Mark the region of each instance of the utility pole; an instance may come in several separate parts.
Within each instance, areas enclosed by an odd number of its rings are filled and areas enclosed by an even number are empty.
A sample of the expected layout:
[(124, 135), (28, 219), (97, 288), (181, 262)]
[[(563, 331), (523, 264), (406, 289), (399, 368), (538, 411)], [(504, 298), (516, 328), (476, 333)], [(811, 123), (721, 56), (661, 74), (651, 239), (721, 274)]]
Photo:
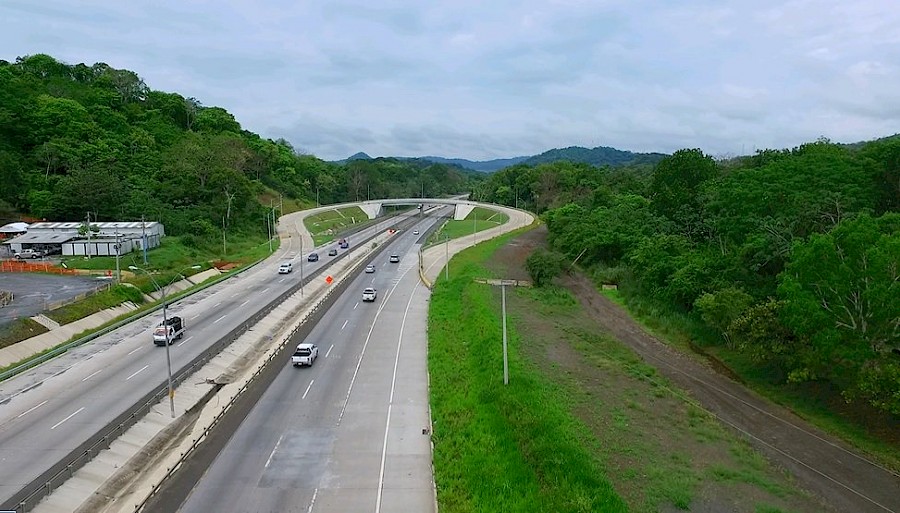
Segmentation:
[(270, 216), (268, 212), (266, 213), (267, 233), (269, 249), (270, 253), (272, 252), (272, 240)]
[(449, 236), (445, 236), (445, 279), (449, 281)]
[(316, 203), (317, 209), (320, 205), (319, 200), (319, 187), (317, 184), (316, 191)]
[(301, 233), (300, 236), (300, 287), (301, 297), (303, 297), (303, 285), (304, 281), (303, 276), (303, 238)]
[(473, 243), (477, 243), (477, 210), (473, 210)]
[(90, 216), (90, 212), (87, 212), (87, 231), (86, 229), (87, 236), (87, 240), (86, 255), (89, 260), (91, 257), (91, 233)]
[(507, 334), (507, 324), (506, 305), (505, 282), (501, 282), (502, 308), (502, 339), (503, 361), (503, 375), (504, 385), (508, 385), (509, 381), (508, 364), (508, 358), (507, 343), (508, 339)]
[(225, 228), (226, 230), (225, 220), (225, 216), (223, 216), (223, 258), (226, 254), (226, 235)]
[(147, 255), (147, 238), (145, 228), (145, 224), (144, 215), (142, 215), (142, 239), (143, 261), (144, 265), (148, 264)]
[(115, 237), (116, 243), (115, 241), (116, 259), (116, 280), (117, 284), (121, 284), (120, 259), (120, 242), (118, 230), (118, 226), (115, 229)]

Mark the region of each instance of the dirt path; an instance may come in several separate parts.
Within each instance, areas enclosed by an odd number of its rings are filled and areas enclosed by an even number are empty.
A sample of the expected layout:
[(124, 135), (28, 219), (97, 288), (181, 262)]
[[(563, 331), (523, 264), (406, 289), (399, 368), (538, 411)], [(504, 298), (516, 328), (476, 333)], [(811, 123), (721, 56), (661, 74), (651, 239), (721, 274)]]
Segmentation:
[[(645, 362), (683, 390), (724, 424), (747, 440), (770, 460), (789, 472), (800, 487), (819, 497), (835, 510), (856, 513), (900, 513), (900, 476), (860, 455), (840, 441), (812, 426), (785, 409), (771, 403), (697, 359), (682, 354), (648, 334), (619, 306), (600, 294), (586, 276), (576, 275), (563, 277), (559, 282), (574, 294), (584, 311), (619, 341), (639, 355)], [(493, 266), (507, 278), (527, 279), (524, 269), (524, 260), (534, 248), (545, 244), (546, 230), (542, 228), (524, 234), (499, 251)]]

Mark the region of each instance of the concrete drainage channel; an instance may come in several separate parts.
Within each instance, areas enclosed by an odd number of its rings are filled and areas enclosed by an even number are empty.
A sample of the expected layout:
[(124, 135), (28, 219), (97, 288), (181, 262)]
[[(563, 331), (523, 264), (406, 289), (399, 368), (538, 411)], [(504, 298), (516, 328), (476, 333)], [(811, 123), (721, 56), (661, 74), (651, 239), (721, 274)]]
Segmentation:
[[(72, 451), (64, 458), (3, 504), (0, 508), (22, 512), (32, 511), (42, 499), (57, 490), (81, 468), (103, 452), (114, 448), (114, 443), (140, 420), (145, 418), (168, 394), (167, 382), (158, 385), (132, 408), (119, 416), (106, 427)], [(190, 363), (173, 374), (173, 382), (178, 386), (218, 355), (231, 350), (230, 346), (262, 320), (299, 291), (299, 284), (268, 304), (265, 308), (233, 330)], [(165, 440), (177, 436), (197, 420), (197, 410), (229, 384), (218, 379), (201, 383), (209, 388), (198, 396), (194, 406), (174, 422), (158, 422), (157, 431)], [(343, 268), (341, 276), (331, 288), (334, 292), (347, 275), (354, 270), (365, 257), (381, 251), (385, 245), (379, 243), (389, 239), (388, 235), (377, 235), (368, 239), (352, 253), (343, 253), (342, 258), (349, 258), (352, 262)], [(325, 298), (334, 298), (332, 291), (314, 304), (313, 308), (292, 328), (291, 334), (285, 337), (275, 348), (263, 349), (265, 357), (253, 376), (259, 375), (269, 362), (273, 360), (303, 323), (307, 321)], [(232, 358), (232, 364), (246, 368), (254, 361), (251, 356), (261, 350), (251, 345), (248, 350), (251, 355), (242, 354)], [(306, 277), (305, 281), (309, 283), (326, 270), (321, 269)], [(244, 391), (253, 378), (251, 376), (235, 396)], [(96, 506), (82, 511), (101, 511)], [(133, 468), (126, 466), (119, 470), (137, 471)], [(106, 483), (120, 481), (120, 475)], [(131, 502), (131, 509), (143, 499)], [(271, 344), (271, 335), (262, 345)], [(375, 248), (369, 246), (373, 241), (378, 243)], [(161, 444), (159, 440), (153, 439), (154, 444)], [(298, 314), (295, 310), (285, 314)], [(350, 259), (355, 252), (360, 253)]]

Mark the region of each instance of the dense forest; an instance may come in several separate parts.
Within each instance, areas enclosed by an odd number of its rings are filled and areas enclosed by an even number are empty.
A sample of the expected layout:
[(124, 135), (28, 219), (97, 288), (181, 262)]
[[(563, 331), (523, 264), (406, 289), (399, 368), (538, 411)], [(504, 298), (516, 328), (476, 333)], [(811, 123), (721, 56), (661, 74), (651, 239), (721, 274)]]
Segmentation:
[(381, 159), (334, 164), (297, 152), (286, 140), (269, 140), (243, 129), (233, 116), (223, 108), (203, 106), (197, 99), (150, 89), (135, 72), (113, 68), (103, 63), (69, 65), (41, 54), (18, 58), (14, 63), (0, 60), (0, 190), (0, 221), (18, 220), (21, 216), (58, 221), (84, 220), (88, 212), (93, 220), (161, 220), (170, 234), (214, 239), (223, 227), (245, 233), (266, 234), (264, 206), (282, 194), (306, 206), (383, 197), (453, 194), (471, 189), (470, 181), (482, 179), (483, 175), (456, 167), (428, 162)]
[(848, 401), (862, 400), (885, 412), (900, 415), (900, 135), (849, 147), (822, 140), (788, 150), (768, 150), (746, 157), (717, 162), (697, 149), (680, 150), (652, 167), (598, 168), (583, 164), (561, 163), (511, 167), (494, 174), (479, 192), (485, 200), (531, 208), (546, 220), (552, 248), (593, 272), (599, 282), (618, 284), (624, 294), (656, 302), (671, 312), (693, 318), (712, 341), (752, 362), (761, 372), (782, 383), (815, 384), (837, 391)]

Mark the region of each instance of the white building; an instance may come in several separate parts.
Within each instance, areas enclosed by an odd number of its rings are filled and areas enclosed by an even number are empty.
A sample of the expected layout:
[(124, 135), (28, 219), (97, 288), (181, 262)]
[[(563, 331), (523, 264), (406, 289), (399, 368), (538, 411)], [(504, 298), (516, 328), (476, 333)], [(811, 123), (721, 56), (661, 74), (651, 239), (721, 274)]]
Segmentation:
[(119, 255), (133, 251), (142, 250), (145, 246), (149, 249), (159, 246), (161, 238), (165, 235), (163, 224), (154, 221), (139, 222), (103, 222), (91, 223), (92, 228), (100, 230), (91, 232), (90, 237), (80, 235), (79, 230), (84, 224), (80, 222), (40, 222), (29, 225), (27, 233), (3, 242), (14, 252), (30, 248), (45, 251), (51, 254), (104, 256), (116, 254), (116, 240), (120, 245)]

